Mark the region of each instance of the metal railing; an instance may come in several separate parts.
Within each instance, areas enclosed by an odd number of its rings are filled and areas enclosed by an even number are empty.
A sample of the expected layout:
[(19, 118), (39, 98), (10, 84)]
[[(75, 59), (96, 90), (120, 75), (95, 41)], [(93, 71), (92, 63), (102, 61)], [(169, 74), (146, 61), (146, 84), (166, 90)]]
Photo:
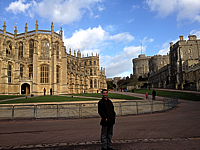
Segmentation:
[[(33, 105), (35, 104), (25, 105), (19, 105), (15, 104), (11, 105), (0, 105), (0, 119), (12, 119), (10, 120), (18, 119), (33, 118), (31, 119), (50, 118), (82, 118), (95, 117), (99, 117), (98, 112), (98, 102), (93, 102), (91, 103), (77, 103), (49, 104), (41, 104)], [(149, 100), (141, 101), (125, 101), (113, 102), (115, 109), (116, 115), (118, 116), (131, 115), (137, 115), (146, 113), (163, 112), (174, 108), (178, 106), (178, 99), (176, 98), (164, 98), (163, 101), (153, 101)]]

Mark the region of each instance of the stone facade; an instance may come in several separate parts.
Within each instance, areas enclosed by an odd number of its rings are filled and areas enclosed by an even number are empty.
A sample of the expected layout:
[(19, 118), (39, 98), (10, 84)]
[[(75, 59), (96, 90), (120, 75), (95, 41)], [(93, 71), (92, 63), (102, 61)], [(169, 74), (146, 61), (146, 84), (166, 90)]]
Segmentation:
[(170, 66), (171, 65), (167, 64), (156, 72), (150, 73), (149, 77), (149, 81), (152, 88), (167, 88), (168, 84), (169, 86), (170, 72)]
[(145, 54), (142, 54), (137, 57), (139, 58), (132, 59), (133, 67), (133, 76), (138, 76), (136, 77), (142, 76), (144, 78), (148, 77), (149, 69), (149, 60), (151, 57), (152, 56), (147, 56), (146, 58)]
[(158, 72), (160, 69), (168, 64), (169, 64), (169, 56), (168, 54), (166, 55), (155, 55), (149, 59), (149, 71), (150, 75), (152, 73)]
[(59, 33), (54, 32), (54, 27), (52, 22), (51, 27), (51, 31), (45, 30), (38, 30), (38, 24), (36, 20), (35, 30), (27, 32), (28, 27), (26, 23), (25, 28), (25, 32), (17, 35), (17, 27), (15, 26), (14, 34), (7, 32), (5, 23), (4, 21), (3, 30), (0, 30), (0, 94), (32, 94), (39, 95), (43, 94), (44, 87), (48, 95), (51, 88), (54, 94), (81, 93), (95, 93), (103, 88), (107, 88), (105, 72), (104, 68), (99, 69), (99, 55), (86, 57), (81, 57), (80, 49), (77, 53), (74, 50), (74, 55), (71, 54), (71, 48), (69, 51), (69, 55), (66, 51), (62, 37), (62, 27)]
[[(189, 35), (188, 38), (190, 38), (186, 41), (187, 40), (183, 40), (183, 36), (180, 36), (180, 40), (173, 45), (173, 43), (170, 43), (170, 54), (169, 56), (171, 69), (170, 72), (171, 72), (170, 79), (170, 83), (172, 87), (173, 88), (177, 88), (175, 89), (182, 87), (182, 86), (185, 82), (185, 80), (186, 80), (184, 76), (187, 71), (186, 69), (191, 65), (198, 62), (200, 58), (200, 40), (198, 39), (197, 39), (196, 35)], [(187, 61), (190, 60), (192, 61)]]
[(194, 90), (200, 91), (200, 63), (196, 63), (198, 64), (194, 64), (190, 66), (189, 67), (185, 73), (185, 80), (187, 83), (185, 83), (186, 86), (187, 84), (188, 83), (189, 83), (189, 85), (184, 87), (185, 89)]
[[(150, 72), (149, 81), (152, 87), (164, 88), (183, 89), (196, 90), (200, 91), (200, 63), (199, 65), (200, 57), (200, 49), (199, 51), (200, 44), (200, 40), (195, 37), (197, 36), (193, 35), (188, 35), (189, 40), (183, 40), (183, 36), (180, 36), (180, 40), (173, 45), (173, 43), (170, 43), (170, 45), (169, 64), (163, 67), (155, 72), (152, 73), (152, 71)], [(158, 67), (154, 64), (150, 70), (154, 70), (154, 65), (156, 69)]]

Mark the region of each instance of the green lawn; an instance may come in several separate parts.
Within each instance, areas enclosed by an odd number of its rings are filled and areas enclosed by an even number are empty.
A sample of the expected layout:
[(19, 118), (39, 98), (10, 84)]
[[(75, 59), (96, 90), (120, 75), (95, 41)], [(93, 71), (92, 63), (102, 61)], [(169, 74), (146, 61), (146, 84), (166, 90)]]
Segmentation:
[(20, 97), (26, 97), (26, 95), (0, 95), (0, 100), (10, 99)]
[[(189, 100), (196, 101), (200, 101), (200, 94), (187, 93), (179, 92), (171, 91), (155, 90), (156, 92), (156, 96), (169, 97), (177, 97), (179, 99)], [(134, 92), (137, 93), (146, 94), (146, 92), (150, 95), (152, 95), (152, 91), (154, 91), (152, 89), (148, 90), (150, 89), (134, 89)], [(132, 90), (128, 91), (131, 92), (131, 91)]]
[[(140, 98), (132, 96), (120, 94), (114, 93), (108, 93), (108, 98), (113, 99), (118, 99), (133, 100), (142, 100), (142, 98)], [(86, 93), (84, 94), (69, 94), (71, 95), (78, 96), (93, 97), (97, 97), (102, 98), (102, 94), (100, 93)]]
[(27, 98), (22, 99), (12, 100), (1, 102), (0, 103), (1, 104), (7, 104), (22, 103), (35, 103), (50, 102), (62, 102), (77, 101), (96, 101), (94, 100), (98, 101), (98, 99), (84, 98), (71, 97), (59, 96), (52, 96), (46, 95), (48, 96), (31, 97), (26, 99)]

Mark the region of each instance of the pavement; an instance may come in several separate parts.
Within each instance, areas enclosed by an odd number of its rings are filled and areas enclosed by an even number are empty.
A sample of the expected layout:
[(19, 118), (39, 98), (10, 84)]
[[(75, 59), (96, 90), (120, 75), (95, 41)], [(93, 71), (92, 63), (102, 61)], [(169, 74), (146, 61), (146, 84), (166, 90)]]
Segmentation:
[[(183, 100), (179, 100), (179, 107), (171, 111), (160, 113), (126, 116), (121, 116), (116, 118), (116, 124), (114, 125), (113, 146), (116, 150), (132, 150), (130, 149), (139, 150), (189, 150), (200, 150), (200, 102), (189, 101)], [(76, 119), (54, 120), (53, 119), (29, 120), (0, 121), (0, 149), (26, 149), (61, 150), (59, 149), (79, 150), (83, 149), (90, 150), (101, 150), (100, 141), (100, 132), (101, 128), (99, 118), (88, 118), (86, 119)], [(139, 96), (144, 98), (144, 94), (130, 93), (121, 92), (124, 94)], [(156, 99), (162, 100), (162, 97), (156, 97)]]

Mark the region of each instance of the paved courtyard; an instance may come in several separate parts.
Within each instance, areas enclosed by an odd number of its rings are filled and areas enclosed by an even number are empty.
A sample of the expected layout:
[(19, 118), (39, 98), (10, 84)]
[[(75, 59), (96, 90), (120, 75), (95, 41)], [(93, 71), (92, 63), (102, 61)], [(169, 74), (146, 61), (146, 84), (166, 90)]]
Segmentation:
[[(124, 149), (167, 149), (171, 150), (184, 149), (200, 149), (200, 103), (191, 101), (179, 100), (180, 103), (178, 108), (167, 112), (161, 113), (126, 116), (116, 117), (116, 123), (114, 126), (113, 147), (119, 150)], [(4, 148), (13, 149), (25, 148), (38, 149), (87, 149), (89, 150), (100, 149), (100, 132), (101, 126), (99, 125), (100, 119), (98, 118), (88, 118), (86, 119), (72, 119), (58, 120), (48, 119), (34, 120), (0, 121), (0, 149)], [(135, 94), (133, 93), (125, 93), (128, 94)]]

